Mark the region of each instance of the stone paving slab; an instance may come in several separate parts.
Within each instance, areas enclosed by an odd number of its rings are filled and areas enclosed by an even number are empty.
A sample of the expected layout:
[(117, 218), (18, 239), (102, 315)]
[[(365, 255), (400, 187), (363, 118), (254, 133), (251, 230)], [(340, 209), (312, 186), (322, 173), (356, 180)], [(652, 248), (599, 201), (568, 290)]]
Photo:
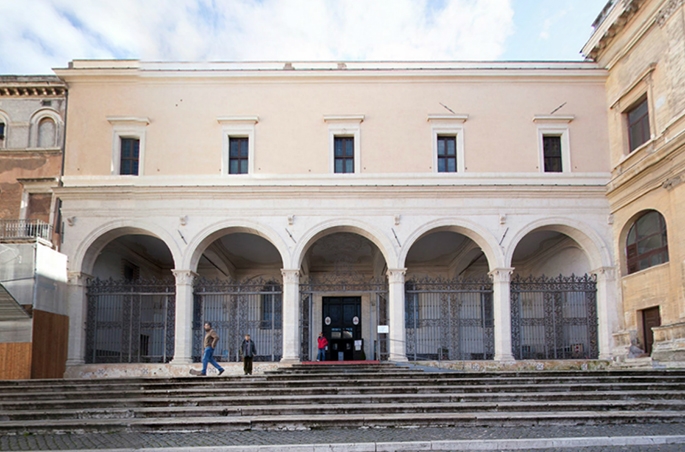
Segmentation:
[(449, 450), (486, 450), (509, 451), (517, 450), (597, 452), (601, 451), (624, 452), (652, 451), (665, 452), (685, 451), (685, 424), (649, 424), (594, 426), (555, 426), (516, 428), (503, 427), (443, 428), (386, 428), (279, 431), (251, 431), (208, 433), (118, 433), (27, 435), (7, 435), (0, 437), (0, 451), (90, 451), (127, 452), (142, 450), (162, 452), (178, 452), (188, 450), (207, 452), (272, 452), (281, 451), (328, 452), (343, 451), (360, 452)]

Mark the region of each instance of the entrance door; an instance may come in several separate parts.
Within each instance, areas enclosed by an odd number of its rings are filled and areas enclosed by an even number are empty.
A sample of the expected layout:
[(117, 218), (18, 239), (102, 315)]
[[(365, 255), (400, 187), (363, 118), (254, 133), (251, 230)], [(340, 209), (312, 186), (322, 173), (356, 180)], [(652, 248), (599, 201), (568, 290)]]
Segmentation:
[(643, 325), (643, 332), (645, 344), (645, 353), (651, 355), (654, 338), (653, 332), (651, 328), (660, 326), (660, 319), (659, 306), (647, 309), (642, 311)]
[[(322, 331), (329, 342), (329, 348), (326, 359), (330, 361), (350, 360), (361, 359), (361, 350), (363, 350), (363, 343), (359, 342), (357, 344), (360, 349), (355, 352), (355, 341), (361, 341), (361, 297), (324, 297), (322, 301), (323, 305)], [(362, 344), (361, 349), (358, 344)]]

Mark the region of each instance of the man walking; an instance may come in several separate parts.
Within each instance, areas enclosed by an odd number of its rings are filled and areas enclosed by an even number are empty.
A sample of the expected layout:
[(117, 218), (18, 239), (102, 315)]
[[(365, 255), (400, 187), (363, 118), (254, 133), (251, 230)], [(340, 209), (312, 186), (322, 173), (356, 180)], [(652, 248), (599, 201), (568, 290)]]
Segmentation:
[(206, 376), (208, 364), (211, 363), (218, 371), (219, 377), (224, 372), (224, 368), (221, 367), (213, 357), (214, 350), (219, 340), (219, 336), (212, 327), (211, 322), (205, 322), (204, 327), (206, 332), (204, 340), (204, 352), (202, 360), (202, 369), (201, 373), (191, 368), (190, 373), (197, 376)]
[(240, 353), (243, 358), (244, 366), (244, 375), (252, 375), (252, 370), (253, 358), (256, 353), (256, 348), (255, 344), (251, 339), (249, 334), (246, 334), (244, 340), (241, 345), (240, 349)]

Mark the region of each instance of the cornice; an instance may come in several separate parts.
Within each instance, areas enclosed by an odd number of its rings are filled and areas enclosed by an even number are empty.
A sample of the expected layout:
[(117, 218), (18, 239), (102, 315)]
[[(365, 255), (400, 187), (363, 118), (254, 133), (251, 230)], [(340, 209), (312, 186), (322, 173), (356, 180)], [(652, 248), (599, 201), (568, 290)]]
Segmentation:
[(591, 60), (596, 61), (598, 56), (609, 46), (617, 35), (623, 31), (626, 26), (637, 12), (642, 4), (646, 0), (616, 0), (607, 15), (598, 23), (593, 24), (595, 30), (590, 38), (581, 51), (584, 56)]

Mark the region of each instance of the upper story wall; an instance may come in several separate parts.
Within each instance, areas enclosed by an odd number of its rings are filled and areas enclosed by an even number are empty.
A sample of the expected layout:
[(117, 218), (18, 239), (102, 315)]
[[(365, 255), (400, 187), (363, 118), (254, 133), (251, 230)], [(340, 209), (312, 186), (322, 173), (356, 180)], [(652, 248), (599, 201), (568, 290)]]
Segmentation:
[[(640, 160), (651, 154), (685, 130), (685, 8), (680, 0), (632, 0), (628, 1), (614, 1), (608, 13), (596, 27), (594, 34), (583, 49), (583, 53), (596, 60), (599, 65), (608, 69), (609, 74), (606, 85), (612, 167), (621, 166), (615, 174), (617, 176)], [(639, 102), (646, 98), (649, 117), (649, 141), (642, 146), (631, 151), (627, 113)]]
[[(494, 63), (486, 64), (420, 63), (348, 63), (344, 69), (333, 63), (294, 64), (294, 70), (283, 70), (283, 63), (191, 65), (122, 61), (106, 62), (76, 61), (67, 69), (55, 71), (69, 84), (69, 121), (67, 127), (65, 176), (106, 176), (116, 174), (117, 128), (133, 128), (145, 135), (141, 143), (141, 175), (225, 175), (226, 134), (237, 128), (255, 140), (250, 168), (253, 175), (323, 175), (332, 173), (331, 133), (358, 134), (358, 173), (435, 173), (435, 134), (444, 126), (462, 137), (463, 166), (459, 169), (467, 173), (541, 173), (541, 127), (566, 128), (571, 159), (565, 171), (577, 173), (609, 172), (607, 123), (604, 96), (605, 72), (590, 63)], [(429, 119), (429, 115), (453, 116), (449, 118)]]

